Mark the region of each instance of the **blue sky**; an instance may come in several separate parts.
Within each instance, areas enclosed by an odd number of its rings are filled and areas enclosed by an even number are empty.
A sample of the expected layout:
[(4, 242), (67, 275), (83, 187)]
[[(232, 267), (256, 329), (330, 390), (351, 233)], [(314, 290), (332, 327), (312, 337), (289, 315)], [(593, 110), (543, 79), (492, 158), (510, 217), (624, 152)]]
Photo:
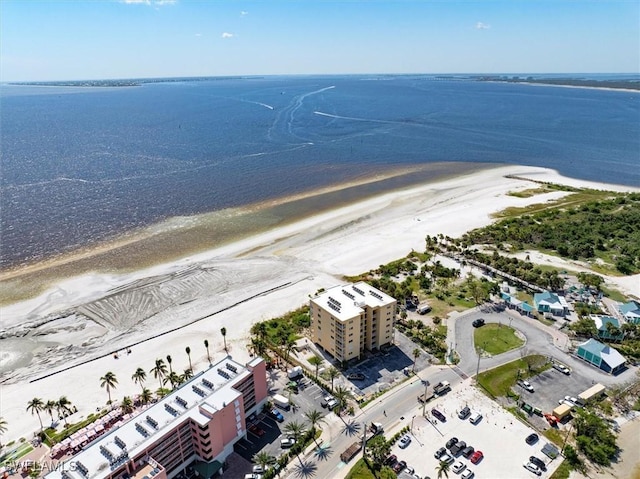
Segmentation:
[(633, 0), (394, 0), (327, 1), (323, 0), (270, 0), (252, 1), (230, 0), (0, 0), (0, 81), (32, 81), (187, 76), (357, 73), (565, 73), (577, 72), (634, 73), (640, 72), (640, 2)]

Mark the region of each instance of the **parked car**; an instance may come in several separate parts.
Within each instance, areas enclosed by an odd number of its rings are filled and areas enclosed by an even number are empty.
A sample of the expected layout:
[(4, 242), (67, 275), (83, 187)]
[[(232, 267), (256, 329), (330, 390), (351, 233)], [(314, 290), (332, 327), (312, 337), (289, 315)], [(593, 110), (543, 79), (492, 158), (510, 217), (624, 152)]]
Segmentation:
[(261, 474), (249, 473), (244, 475), (244, 479), (261, 479), (262, 477), (262, 475)]
[(462, 410), (458, 412), (458, 416), (459, 418), (464, 420), (465, 419), (471, 414), (471, 412), (468, 406), (465, 406)]
[(566, 366), (562, 364), (558, 363), (554, 363), (553, 366), (553, 368), (561, 372), (566, 375), (569, 375), (570, 373), (570, 369)]
[(457, 474), (461, 473), (466, 467), (466, 465), (461, 461), (459, 461), (453, 465), (452, 468), (453, 472)]
[(564, 400), (567, 401), (571, 402), (574, 406), (576, 405), (578, 401), (577, 398), (568, 396), (566, 396), (565, 395)]
[(446, 446), (447, 449), (449, 449), (458, 442), (458, 438), (454, 437), (451, 438), (451, 439), (447, 441)]
[(393, 466), (393, 468), (394, 472), (398, 473), (403, 470), (406, 466), (407, 465), (405, 461), (403, 460), (398, 462)]
[(442, 422), (446, 422), (446, 417), (438, 410), (434, 408), (431, 411), (433, 416), (440, 420)]
[(525, 440), (527, 444), (532, 445), (538, 442), (539, 438), (539, 436), (535, 433), (533, 433), (528, 436), (527, 436)]
[(465, 441), (458, 441), (455, 445), (451, 447), (450, 452), (453, 456), (457, 456), (461, 451), (467, 447), (467, 445)]
[(540, 476), (542, 472), (539, 467), (534, 464), (530, 462), (525, 462), (523, 465), (524, 468), (533, 473), (539, 476)]
[(474, 473), (471, 469), (467, 468), (462, 472), (461, 477), (463, 479), (471, 479), (474, 477)]
[(277, 421), (279, 422), (283, 422), (284, 421), (284, 417), (281, 412), (277, 409), (273, 408), (275, 409), (273, 409), (269, 411), (269, 415)]
[(254, 473), (260, 474), (265, 472), (265, 467), (260, 464), (253, 466), (252, 471)]
[(443, 463), (451, 464), (455, 461), (454, 457), (449, 454), (450, 453), (446, 453), (439, 458), (440, 462), (445, 462)]
[(347, 379), (354, 380), (363, 380), (365, 379), (365, 375), (361, 373), (352, 373), (350, 374), (346, 375)]
[(331, 401), (335, 401), (335, 399), (330, 395), (326, 395), (328, 396), (324, 396), (320, 403), (321, 407), (326, 408), (328, 407), (328, 403)]
[(288, 437), (289, 438), (282, 439), (280, 442), (281, 449), (282, 448), (287, 448), (292, 447), (295, 443), (295, 442), (294, 438)]
[(532, 385), (527, 381), (523, 380), (519, 380), (518, 383), (519, 385), (529, 392), (533, 393), (534, 391), (534, 389)]
[(437, 459), (439, 459), (447, 452), (445, 447), (441, 447), (434, 453), (434, 457)]
[(473, 447), (471, 446), (466, 446), (462, 451), (462, 456), (468, 459), (471, 457), (471, 456), (475, 451)]
[(411, 439), (408, 435), (405, 435), (401, 437), (399, 441), (399, 446), (402, 450), (403, 449), (409, 446)]
[(415, 471), (413, 467), (409, 466), (408, 466), (402, 471), (410, 475), (414, 474)]
[(539, 467), (542, 471), (546, 471), (547, 470), (545, 462), (537, 457), (533, 456), (530, 456), (528, 461), (534, 464)]
[(397, 456), (392, 454), (385, 459), (384, 464), (385, 465), (391, 466), (395, 464), (397, 461)]
[(485, 320), (482, 318), (478, 318), (472, 322), (473, 327), (477, 328), (482, 326), (485, 324)]
[(477, 424), (481, 421), (483, 417), (481, 414), (477, 413), (476, 413), (470, 417), (469, 420), (473, 425)]
[(474, 452), (471, 457), (470, 460), (471, 463), (476, 464), (482, 460), (484, 456), (482, 451), (478, 450)]

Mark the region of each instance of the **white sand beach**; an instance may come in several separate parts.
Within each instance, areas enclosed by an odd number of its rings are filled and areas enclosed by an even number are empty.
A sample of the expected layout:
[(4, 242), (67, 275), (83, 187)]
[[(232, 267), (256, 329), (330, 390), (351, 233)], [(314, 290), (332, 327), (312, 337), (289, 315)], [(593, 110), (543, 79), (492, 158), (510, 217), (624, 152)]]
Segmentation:
[[(130, 378), (138, 366), (150, 371), (156, 358), (172, 355), (174, 370), (181, 372), (189, 366), (185, 348), (190, 346), (194, 370), (199, 371), (208, 364), (203, 339), (208, 339), (213, 361), (225, 355), (220, 328), (225, 327), (231, 355), (240, 362), (249, 359), (247, 347), (250, 325), (300, 307), (319, 289), (342, 283), (342, 276), (360, 273), (424, 248), (424, 236), (440, 234), (455, 236), (491, 222), (491, 214), (510, 206), (522, 206), (563, 196), (561, 191), (525, 198), (510, 197), (507, 192), (528, 189), (534, 185), (515, 176), (580, 186), (629, 191), (633, 188), (589, 183), (562, 177), (550, 169), (507, 165), (383, 195), (273, 230), (196, 256), (126, 275), (88, 274), (62, 282), (36, 298), (0, 308), (4, 337), (0, 365), (9, 366), (1, 376), (0, 415), (9, 423), (1, 442), (31, 437), (39, 427), (38, 419), (24, 410), (29, 400), (37, 396), (45, 401), (65, 395), (79, 410), (70, 420), (78, 420), (106, 404), (107, 396), (98, 379), (110, 370), (118, 377), (118, 388), (111, 393), (115, 402), (141, 391)], [(30, 381), (100, 355), (101, 358), (31, 383)], [(619, 288), (640, 295), (638, 284), (622, 278)], [(159, 383), (150, 374), (145, 385), (155, 391)], [(146, 339), (186, 324), (182, 329), (151, 339)], [(43, 422), (49, 423), (48, 413), (42, 413)], [(130, 355), (121, 350), (132, 344)], [(112, 353), (119, 350), (117, 360)]]

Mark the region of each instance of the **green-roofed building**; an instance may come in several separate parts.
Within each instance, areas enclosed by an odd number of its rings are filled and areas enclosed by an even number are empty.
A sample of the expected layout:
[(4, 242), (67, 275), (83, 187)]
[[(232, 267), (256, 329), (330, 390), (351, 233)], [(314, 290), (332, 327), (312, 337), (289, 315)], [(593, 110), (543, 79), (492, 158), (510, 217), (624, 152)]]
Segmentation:
[(620, 373), (625, 369), (626, 360), (617, 350), (594, 339), (590, 339), (579, 346), (577, 352), (578, 357), (613, 375)]
[(619, 307), (619, 311), (628, 322), (636, 324), (640, 324), (640, 303), (637, 301), (630, 301), (630, 302), (623, 304)]
[(600, 339), (619, 341), (624, 338), (624, 333), (621, 329), (621, 325), (617, 318), (601, 315), (591, 315), (590, 317), (594, 322)]

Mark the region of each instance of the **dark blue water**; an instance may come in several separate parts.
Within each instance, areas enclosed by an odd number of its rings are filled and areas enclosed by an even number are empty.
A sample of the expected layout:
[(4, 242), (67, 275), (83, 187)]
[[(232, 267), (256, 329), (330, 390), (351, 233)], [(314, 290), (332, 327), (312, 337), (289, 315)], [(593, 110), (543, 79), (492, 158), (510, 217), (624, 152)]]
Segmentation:
[(4, 268), (78, 248), (174, 216), (189, 215), (286, 196), (401, 166), (437, 162), (491, 162), (551, 167), (573, 178), (640, 186), (640, 95), (636, 93), (466, 81), (434, 81), (405, 77), (271, 77), (267, 78), (145, 84), (139, 87), (98, 89), (2, 86), (0, 115), (2, 167), (1, 257), (0, 267)]

